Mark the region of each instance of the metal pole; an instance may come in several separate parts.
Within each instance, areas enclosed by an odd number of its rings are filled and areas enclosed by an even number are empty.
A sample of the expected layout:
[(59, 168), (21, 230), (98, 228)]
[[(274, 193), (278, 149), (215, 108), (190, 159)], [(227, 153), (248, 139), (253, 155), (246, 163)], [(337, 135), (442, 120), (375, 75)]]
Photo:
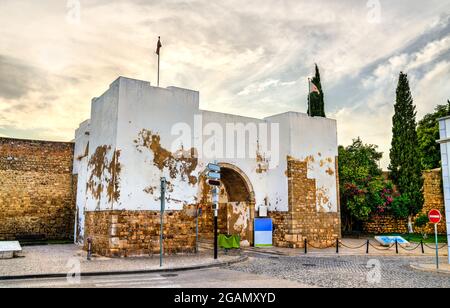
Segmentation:
[(165, 178), (161, 178), (161, 200), (160, 219), (160, 267), (164, 266), (163, 265), (163, 256), (164, 252), (163, 247), (163, 240), (164, 236), (163, 235), (163, 222), (165, 206), (165, 196), (166, 184), (166, 180)]
[(92, 256), (92, 239), (90, 237), (87, 239), (88, 245), (88, 247), (87, 260), (90, 261)]
[(160, 85), (160, 55), (161, 51), (160, 49), (158, 56), (158, 70), (157, 83), (158, 88)]
[(396, 254), (399, 254), (398, 241), (396, 238), (395, 242), (396, 250)]
[(311, 87), (311, 81), (309, 77), (308, 80), (308, 90), (309, 88), (308, 93), (308, 115), (311, 116), (311, 105), (310, 101)]
[(437, 225), (439, 224), (434, 224), (435, 230), (435, 235), (436, 251), (436, 268), (439, 269), (439, 254), (438, 237), (438, 230)]
[(218, 200), (219, 196), (218, 195), (218, 188), (214, 186), (213, 191), (214, 211), (214, 259), (218, 259), (218, 205), (219, 207)]
[(370, 240), (367, 240), (366, 246), (367, 244), (366, 250), (366, 254), (369, 254), (369, 250)]
[(197, 207), (196, 220), (196, 253), (198, 253), (198, 249), (199, 233), (199, 210)]

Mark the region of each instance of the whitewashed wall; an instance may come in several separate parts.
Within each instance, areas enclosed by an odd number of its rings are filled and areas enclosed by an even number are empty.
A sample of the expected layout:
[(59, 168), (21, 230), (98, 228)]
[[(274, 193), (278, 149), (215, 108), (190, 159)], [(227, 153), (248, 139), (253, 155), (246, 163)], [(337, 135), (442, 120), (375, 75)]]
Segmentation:
[[(450, 117), (441, 119), (439, 122), (440, 126), (440, 140), (438, 141), (441, 145), (442, 169), (443, 183), (444, 191), (445, 205), (447, 221), (447, 233), (449, 243), (450, 241), (450, 180), (450, 121)], [(448, 261), (450, 265), (450, 246), (448, 249), (449, 254)]]
[[(86, 155), (86, 150), (89, 146), (89, 120), (81, 123), (75, 134), (75, 147), (74, 151), (73, 174), (78, 175), (77, 182), (76, 209), (74, 237), (76, 243), (83, 244), (84, 224), (84, 215), (86, 203), (86, 191), (88, 155)], [(78, 232), (80, 236), (78, 239)]]
[[(93, 100), (89, 129), (90, 135), (85, 135), (86, 126), (76, 131), (76, 151), (80, 152), (89, 138), (89, 156), (83, 160), (77, 161), (73, 169), (79, 176), (77, 206), (89, 211), (98, 210), (160, 210), (160, 179), (163, 175), (172, 183), (168, 193), (167, 209), (181, 210), (184, 204), (196, 204), (199, 189), (197, 184), (183, 180), (181, 172), (176, 172), (175, 178), (168, 168), (160, 169), (153, 163), (155, 156), (152, 150), (144, 147), (140, 134), (144, 131), (160, 136), (161, 148), (173, 152), (183, 148), (187, 150), (192, 147), (199, 149), (201, 145), (211, 145), (210, 135), (197, 136), (196, 132), (221, 128), (225, 134), (227, 123), (256, 124), (269, 124), (266, 131), (270, 141), (276, 138), (277, 142), (269, 145), (267, 151), (260, 147), (260, 154), (266, 158), (271, 168), (266, 171), (259, 171), (255, 153), (248, 153), (255, 155), (241, 159), (221, 157), (201, 157), (192, 175), (198, 177), (210, 162), (229, 163), (241, 169), (249, 179), (254, 190), (256, 201), (256, 207), (268, 203), (272, 211), (288, 211), (287, 155), (296, 159), (309, 161), (310, 165), (308, 176), (317, 180), (317, 189), (326, 196), (327, 204), (317, 204), (319, 211), (336, 212), (338, 207), (336, 181), (335, 158), (337, 154), (337, 130), (335, 121), (322, 118), (311, 118), (306, 115), (292, 112), (273, 116), (265, 119), (257, 119), (208, 111), (199, 110), (199, 92), (174, 87), (164, 88), (153, 87), (147, 82), (119, 77), (101, 97)], [(99, 201), (95, 200), (86, 189), (86, 183), (93, 168), (87, 164), (97, 148), (102, 146), (111, 146), (107, 159), (111, 159), (114, 151), (120, 151), (119, 200), (110, 203), (104, 191)], [(183, 126), (193, 128), (192, 135), (181, 137), (177, 129)], [(273, 123), (279, 125), (279, 136), (271, 136), (270, 127)], [(249, 140), (247, 146), (258, 149), (257, 143), (261, 132), (259, 129), (257, 139)], [(270, 152), (274, 146), (279, 148), (278, 157), (271, 156)], [(226, 154), (226, 140), (217, 140)], [(177, 162), (176, 169), (181, 170), (182, 164)]]

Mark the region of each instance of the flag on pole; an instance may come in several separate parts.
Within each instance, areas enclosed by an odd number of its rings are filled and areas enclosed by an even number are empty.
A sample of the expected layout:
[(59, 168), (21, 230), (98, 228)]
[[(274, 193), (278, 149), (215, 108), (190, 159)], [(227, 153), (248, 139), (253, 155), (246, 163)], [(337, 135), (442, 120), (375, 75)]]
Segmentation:
[(162, 46), (162, 45), (160, 37), (158, 37), (158, 41), (157, 46), (156, 53), (159, 57), (160, 53), (160, 50)]
[(311, 85), (310, 89), (310, 93), (312, 93), (317, 92), (315, 93), (320, 94), (320, 92), (317, 86), (311, 81), (310, 80), (310, 85)]

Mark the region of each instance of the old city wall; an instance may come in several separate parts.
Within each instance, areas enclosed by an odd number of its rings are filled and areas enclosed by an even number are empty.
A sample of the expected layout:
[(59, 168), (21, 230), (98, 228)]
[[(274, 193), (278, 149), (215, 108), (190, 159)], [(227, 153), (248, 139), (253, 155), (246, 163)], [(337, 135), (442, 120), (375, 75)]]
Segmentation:
[(76, 188), (74, 184), (76, 182), (72, 175), (73, 143), (67, 143), (0, 138), (0, 240), (33, 239), (69, 239), (73, 237), (75, 204), (74, 199)]

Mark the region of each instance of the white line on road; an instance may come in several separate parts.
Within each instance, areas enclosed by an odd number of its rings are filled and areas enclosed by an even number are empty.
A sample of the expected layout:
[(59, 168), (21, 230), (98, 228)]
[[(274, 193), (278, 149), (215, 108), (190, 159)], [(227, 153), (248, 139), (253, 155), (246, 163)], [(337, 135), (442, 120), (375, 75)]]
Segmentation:
[(95, 287), (105, 288), (112, 287), (123, 287), (142, 286), (147, 286), (153, 288), (173, 288), (177, 287), (172, 283), (170, 282), (159, 284), (153, 285), (147, 281), (140, 281), (142, 282), (124, 283), (115, 283), (99, 284), (95, 284)]
[(82, 279), (80, 283), (100, 284), (117, 283), (123, 283), (142, 282), (148, 282), (165, 280), (167, 279), (163, 277), (159, 277), (147, 278), (139, 279), (134, 277), (133, 279), (116, 279), (102, 280), (88, 279), (90, 280)]

